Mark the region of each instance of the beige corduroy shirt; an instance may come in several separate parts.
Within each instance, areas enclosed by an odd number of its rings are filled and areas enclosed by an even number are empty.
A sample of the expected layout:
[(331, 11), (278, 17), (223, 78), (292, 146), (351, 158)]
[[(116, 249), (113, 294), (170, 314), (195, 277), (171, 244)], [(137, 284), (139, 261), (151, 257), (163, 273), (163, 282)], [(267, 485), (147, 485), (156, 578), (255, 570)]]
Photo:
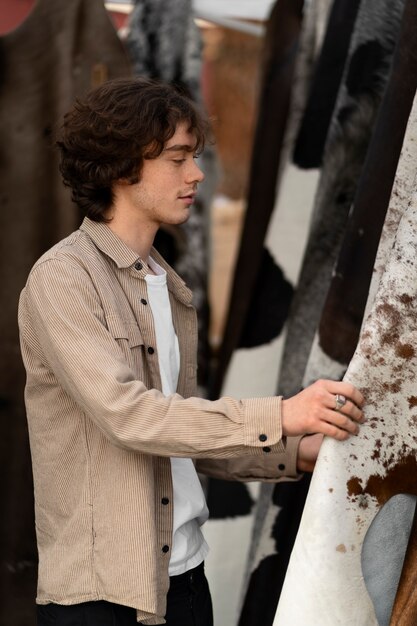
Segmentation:
[(36, 527), (39, 555), (37, 603), (73, 604), (93, 600), (104, 600), (136, 608), (138, 621), (148, 624), (164, 624), (173, 517), (170, 457), (190, 457), (198, 461), (197, 469), (218, 477), (246, 480), (278, 480), (296, 475), (297, 439), (282, 441), (280, 397), (239, 400), (225, 397), (213, 402), (195, 397), (197, 336), (196, 318), (189, 289), (154, 249), (151, 255), (166, 271), (174, 325), (179, 341), (181, 359), (177, 395), (162, 396), (153, 318), (147, 301), (146, 264), (104, 224), (85, 219), (81, 228), (52, 248), (34, 265), (20, 299), (19, 314), (22, 354), (28, 375), (25, 393), (34, 479)]

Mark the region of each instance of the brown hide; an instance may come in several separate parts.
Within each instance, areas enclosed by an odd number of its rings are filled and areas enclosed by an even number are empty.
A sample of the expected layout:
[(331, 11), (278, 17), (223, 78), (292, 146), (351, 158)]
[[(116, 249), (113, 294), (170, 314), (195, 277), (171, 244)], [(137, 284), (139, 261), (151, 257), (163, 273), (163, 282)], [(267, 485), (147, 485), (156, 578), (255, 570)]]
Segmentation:
[(221, 164), (221, 172), (217, 192), (235, 200), (242, 198), (246, 193), (251, 150), (253, 138), (257, 97), (259, 90), (259, 75), (260, 67), (259, 60), (263, 45), (262, 39), (249, 34), (218, 27), (202, 29), (204, 48), (203, 82), (206, 103), (211, 117), (216, 150)]
[(391, 617), (390, 626), (410, 626), (417, 623), (417, 595), (415, 591), (417, 584), (417, 570), (415, 566), (417, 562), (417, 512), (415, 512), (406, 555), (404, 561), (403, 568)]

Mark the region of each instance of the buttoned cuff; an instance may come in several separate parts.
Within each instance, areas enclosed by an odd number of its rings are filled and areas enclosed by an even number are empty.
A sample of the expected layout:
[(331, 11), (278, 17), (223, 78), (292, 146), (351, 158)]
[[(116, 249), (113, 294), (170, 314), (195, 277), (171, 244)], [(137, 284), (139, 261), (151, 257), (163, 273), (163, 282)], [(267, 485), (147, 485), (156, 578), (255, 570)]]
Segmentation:
[(223, 459), (199, 459), (197, 462), (197, 470), (204, 474), (218, 479), (227, 480), (237, 480), (245, 482), (258, 481), (274, 483), (284, 481), (290, 481), (299, 480), (303, 474), (297, 471), (297, 466), (298, 448), (301, 437), (286, 437), (283, 442), (286, 451), (278, 453), (269, 452), (262, 455), (254, 455), (235, 458)]
[[(246, 481), (278, 482), (282, 480), (286, 481), (297, 480), (301, 479), (302, 473), (297, 472), (297, 460), (299, 443), (302, 437), (283, 437), (283, 444), (284, 450), (281, 452), (272, 452), (265, 454), (261, 457), (257, 456), (251, 459), (238, 459), (233, 470), (238, 472), (238, 479)], [(229, 470), (232, 469), (230, 462)]]
[(285, 448), (285, 452), (276, 454), (274, 455), (275, 467), (275, 471), (279, 470), (278, 477), (300, 478), (301, 474), (297, 469), (298, 450), (300, 441), (303, 436), (299, 436), (295, 437), (284, 437)]
[(282, 396), (269, 397), (255, 398), (242, 400), (244, 407), (244, 445), (255, 448), (254, 454), (264, 454), (269, 452), (280, 453), (286, 451), (282, 439)]

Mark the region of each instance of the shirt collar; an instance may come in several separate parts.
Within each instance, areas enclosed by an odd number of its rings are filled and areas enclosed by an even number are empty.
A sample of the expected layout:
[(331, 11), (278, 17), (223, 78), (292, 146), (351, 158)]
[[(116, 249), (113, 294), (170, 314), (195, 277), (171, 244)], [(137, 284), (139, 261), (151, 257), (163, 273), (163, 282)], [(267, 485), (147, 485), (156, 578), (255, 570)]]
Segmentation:
[[(141, 258), (129, 247), (103, 222), (97, 222), (85, 217), (79, 229), (88, 234), (98, 249), (113, 260), (118, 268), (128, 268), (133, 266)], [(184, 282), (166, 262), (156, 249), (152, 247), (151, 254), (155, 261), (167, 272), (167, 283), (168, 289), (174, 293), (180, 300), (186, 304), (190, 304), (192, 300), (192, 293), (185, 284)]]
[(134, 263), (138, 261), (138, 255), (130, 248), (103, 222), (97, 222), (85, 217), (79, 229), (88, 234), (94, 243), (101, 251), (112, 259), (119, 268), (126, 268), (131, 267)]

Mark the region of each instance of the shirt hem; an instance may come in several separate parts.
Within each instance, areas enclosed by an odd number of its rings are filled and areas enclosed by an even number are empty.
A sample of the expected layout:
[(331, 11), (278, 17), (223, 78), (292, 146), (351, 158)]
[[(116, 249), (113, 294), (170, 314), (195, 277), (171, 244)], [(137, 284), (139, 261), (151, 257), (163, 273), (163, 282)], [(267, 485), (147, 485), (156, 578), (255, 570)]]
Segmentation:
[(201, 547), (196, 554), (192, 557), (188, 559), (183, 563), (177, 565), (173, 568), (169, 567), (169, 576), (175, 576), (180, 575), (190, 570), (195, 568), (203, 562), (207, 556), (209, 552), (209, 548), (207, 543), (204, 539), (204, 542)]

